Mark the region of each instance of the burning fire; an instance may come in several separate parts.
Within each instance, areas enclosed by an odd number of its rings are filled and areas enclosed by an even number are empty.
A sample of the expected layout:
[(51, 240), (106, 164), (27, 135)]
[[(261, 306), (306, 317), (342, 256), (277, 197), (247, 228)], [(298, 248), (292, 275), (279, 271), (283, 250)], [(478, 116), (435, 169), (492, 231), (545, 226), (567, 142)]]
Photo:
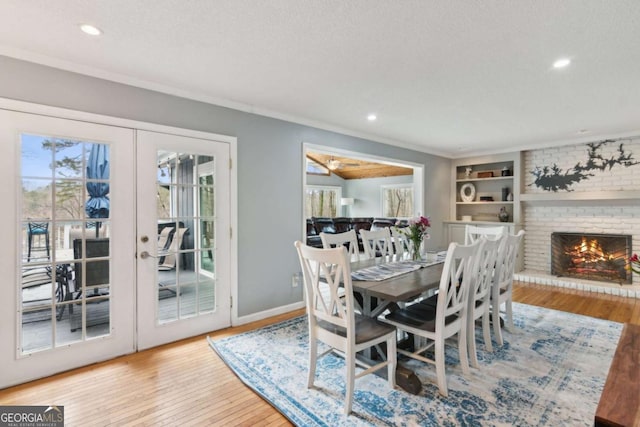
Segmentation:
[(599, 235), (589, 234), (580, 236), (573, 233), (553, 233), (552, 238), (552, 273), (557, 275), (584, 278), (594, 280), (602, 280), (620, 283), (631, 283), (630, 276), (626, 267), (628, 263), (630, 240), (629, 236), (607, 235)]
[[(574, 246), (572, 254), (580, 259), (574, 259), (574, 262), (594, 262), (603, 261), (607, 259), (600, 243), (596, 238), (588, 242), (584, 236), (582, 239), (582, 243), (576, 246)], [(611, 259), (611, 256), (609, 255), (608, 259)]]
[(578, 245), (574, 246), (573, 251), (569, 254), (574, 257), (573, 262), (577, 264), (582, 263), (592, 263), (601, 261), (610, 260), (614, 258), (612, 254), (606, 255), (602, 247), (597, 239), (593, 239), (589, 241), (584, 237), (582, 237), (582, 242)]

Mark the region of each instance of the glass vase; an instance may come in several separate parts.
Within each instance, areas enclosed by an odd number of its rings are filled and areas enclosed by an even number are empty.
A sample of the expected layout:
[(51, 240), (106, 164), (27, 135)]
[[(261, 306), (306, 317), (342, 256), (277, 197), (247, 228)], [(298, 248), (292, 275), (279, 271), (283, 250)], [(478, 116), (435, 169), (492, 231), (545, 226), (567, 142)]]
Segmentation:
[(410, 250), (410, 254), (411, 260), (416, 261), (422, 260), (421, 259), (421, 254), (420, 250), (422, 241), (412, 241), (412, 244)]

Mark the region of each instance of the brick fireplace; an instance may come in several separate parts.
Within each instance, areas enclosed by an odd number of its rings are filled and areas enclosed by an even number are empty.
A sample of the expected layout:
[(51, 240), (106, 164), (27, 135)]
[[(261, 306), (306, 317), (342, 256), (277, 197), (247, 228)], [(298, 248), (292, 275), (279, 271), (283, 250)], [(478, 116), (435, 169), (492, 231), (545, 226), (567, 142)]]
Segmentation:
[[(640, 274), (628, 274), (625, 280), (617, 280), (600, 277), (578, 277), (564, 273), (552, 273), (551, 235), (555, 233), (571, 233), (591, 235), (619, 235), (630, 236), (631, 241), (624, 257), (640, 251), (640, 164), (629, 167), (619, 166), (591, 171), (589, 177), (573, 184), (566, 190), (549, 191), (534, 184), (535, 177), (531, 173), (536, 167), (556, 165), (564, 171), (568, 171), (579, 162), (585, 162), (586, 144), (558, 146), (523, 152), (522, 158), (521, 225), (526, 232), (522, 251), (523, 269), (516, 274), (515, 279), (526, 282), (631, 297), (640, 298)], [(634, 159), (640, 159), (640, 137), (629, 141), (625, 140), (625, 151), (634, 155)], [(602, 154), (603, 158), (607, 159), (617, 156), (618, 144), (610, 144)]]

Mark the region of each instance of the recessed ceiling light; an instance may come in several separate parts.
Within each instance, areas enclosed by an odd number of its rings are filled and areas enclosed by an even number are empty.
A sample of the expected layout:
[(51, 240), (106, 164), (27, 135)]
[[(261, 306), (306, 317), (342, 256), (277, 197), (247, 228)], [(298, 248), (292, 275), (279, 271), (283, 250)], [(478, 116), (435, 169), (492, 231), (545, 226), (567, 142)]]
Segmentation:
[(80, 29), (85, 33), (90, 35), (97, 36), (102, 34), (102, 31), (98, 28), (92, 25), (88, 24), (80, 24)]
[(373, 121), (377, 120), (377, 118), (376, 114), (370, 114), (367, 116), (367, 120), (369, 121)]
[(571, 60), (567, 58), (557, 59), (553, 64), (553, 67), (558, 69), (567, 67), (571, 62)]

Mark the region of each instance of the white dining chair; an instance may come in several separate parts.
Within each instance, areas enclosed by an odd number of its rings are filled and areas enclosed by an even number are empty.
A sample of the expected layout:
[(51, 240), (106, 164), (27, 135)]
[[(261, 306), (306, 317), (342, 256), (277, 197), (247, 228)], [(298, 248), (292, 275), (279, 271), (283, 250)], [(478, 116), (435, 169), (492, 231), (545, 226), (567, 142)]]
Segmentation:
[(494, 237), (502, 235), (509, 233), (506, 226), (488, 226), (488, 227), (469, 225), (465, 225), (465, 244), (467, 245), (472, 243), (479, 238), (483, 236), (488, 237)]
[(394, 254), (402, 258), (407, 258), (411, 252), (413, 244), (403, 232), (399, 228), (395, 227), (391, 227), (390, 230), (392, 238), (393, 246), (392, 244)]
[(505, 327), (510, 331), (514, 331), (515, 327), (513, 323), (512, 300), (513, 275), (520, 245), (525, 232), (524, 230), (520, 230), (517, 235), (508, 235), (503, 240), (496, 261), (496, 269), (492, 285), (491, 296), (491, 319), (493, 326), (494, 334), (498, 345), (503, 346), (503, 339), (501, 331), (500, 318), (500, 308), (503, 303), (505, 306)]
[(470, 357), (471, 366), (478, 368), (479, 366), (476, 349), (475, 329), (475, 324), (476, 320), (481, 319), (484, 343), (485, 347), (487, 351), (493, 351), (490, 329), (490, 309), (491, 293), (497, 255), (501, 242), (507, 236), (501, 235), (494, 239), (482, 237), (479, 241), (483, 242), (476, 255), (478, 259), (476, 264), (476, 268), (469, 292), (467, 319), (467, 336), (468, 340), (467, 345)]
[(346, 247), (349, 255), (352, 262), (360, 260), (358, 241), (355, 230), (351, 230), (341, 233), (329, 233), (321, 232), (320, 235), (321, 241), (324, 249), (335, 247)]
[(361, 237), (364, 249), (365, 257), (368, 259), (374, 258), (378, 256), (382, 256), (393, 255), (393, 245), (390, 231), (388, 227), (384, 227), (376, 230), (360, 230)]
[[(449, 245), (439, 285), (438, 292), (434, 297), (436, 305), (430, 305), (431, 301), (425, 300), (387, 314), (383, 320), (400, 330), (412, 334), (416, 337), (424, 338), (426, 344), (422, 345), (419, 339), (414, 339), (415, 343), (413, 351), (398, 349), (398, 353), (436, 366), (437, 383), (440, 395), (448, 396), (445, 366), (445, 340), (458, 334), (457, 343), (460, 362), (463, 373), (469, 373), (467, 346), (467, 327), (468, 295), (469, 289), (476, 271), (477, 258), (476, 253), (484, 242), (478, 241), (471, 245), (460, 245), (454, 242)], [(434, 359), (423, 356), (423, 352), (434, 347)]]
[[(306, 301), (309, 329), (309, 354), (308, 389), (314, 386), (317, 359), (333, 351), (345, 358), (346, 386), (344, 410), (345, 414), (350, 414), (352, 407), (355, 379), (386, 367), (389, 387), (394, 388), (397, 359), (396, 350), (396, 329), (392, 326), (380, 322), (375, 319), (355, 313), (353, 288), (351, 278), (351, 270), (346, 248), (342, 247), (326, 249), (314, 248), (297, 241), (295, 244), (303, 273), (306, 295)], [(387, 351), (386, 359), (373, 366), (356, 359), (356, 353), (385, 342)], [(320, 355), (317, 354), (318, 340), (328, 345), (329, 349)], [(330, 293), (322, 292), (323, 283), (329, 285)], [(363, 367), (363, 371), (356, 373), (356, 365)], [(344, 287), (344, 298), (339, 291), (340, 287)]]

